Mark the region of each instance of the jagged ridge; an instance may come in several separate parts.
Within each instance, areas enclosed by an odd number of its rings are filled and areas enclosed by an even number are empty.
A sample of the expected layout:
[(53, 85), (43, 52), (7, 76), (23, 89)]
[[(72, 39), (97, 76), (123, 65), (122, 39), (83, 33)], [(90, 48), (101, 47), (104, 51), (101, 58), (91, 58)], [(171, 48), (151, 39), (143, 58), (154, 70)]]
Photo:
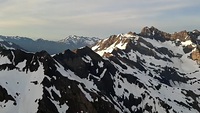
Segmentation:
[[(82, 112), (115, 113), (119, 112), (136, 113), (150, 112), (168, 113), (181, 112), (185, 113), (196, 112), (200, 112), (199, 100), (200, 90), (200, 81), (200, 69), (197, 61), (193, 61), (192, 54), (198, 50), (198, 44), (192, 41), (195, 31), (190, 34), (191, 38), (187, 38), (186, 40), (166, 38), (162, 37), (162, 39), (151, 36), (147, 36), (142, 33), (138, 34), (130, 32), (126, 34), (114, 35), (97, 43), (92, 49), (88, 47), (81, 48), (73, 51), (67, 50), (61, 53), (50, 56), (47, 52), (43, 51), (35, 53), (29, 53), (19, 50), (1, 50), (0, 65), (1, 72), (0, 79), (0, 90), (4, 93), (0, 93), (0, 104), (2, 106), (1, 112), (37, 112), (41, 113), (46, 112), (50, 113), (63, 112)], [(186, 46), (191, 46), (191, 49), (185, 50)], [(198, 41), (198, 37), (199, 35), (196, 36), (196, 41)], [(160, 34), (156, 35), (158, 36), (165, 36)]]

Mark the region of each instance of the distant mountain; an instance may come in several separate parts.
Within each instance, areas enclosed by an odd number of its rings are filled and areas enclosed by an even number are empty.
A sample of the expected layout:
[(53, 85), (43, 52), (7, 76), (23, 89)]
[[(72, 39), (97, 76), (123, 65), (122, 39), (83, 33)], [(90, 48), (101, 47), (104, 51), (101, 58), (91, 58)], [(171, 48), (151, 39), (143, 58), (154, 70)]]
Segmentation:
[(94, 38), (78, 36), (73, 36), (75, 37), (70, 36), (65, 39), (58, 41), (52, 41), (41, 39), (34, 40), (30, 38), (25, 37), (13, 36), (0, 36), (0, 39), (11, 42), (17, 45), (18, 45), (23, 48), (30, 52), (38, 52), (44, 50), (48, 52), (50, 54), (55, 54), (63, 51), (67, 49), (71, 49), (71, 50), (82, 47), (86, 46), (90, 46), (97, 42), (99, 40), (98, 38)]
[(3, 49), (13, 49), (13, 50), (17, 49), (26, 50), (24, 49), (18, 45), (17, 45), (14, 43), (6, 41), (2, 39), (0, 39), (0, 48)]
[(72, 35), (71, 35), (67, 37), (66, 38), (59, 41), (58, 42), (64, 43), (70, 45), (74, 48), (76, 49), (78, 45), (79, 47), (77, 48), (82, 47), (83, 47), (87, 45), (87, 46), (91, 46), (98, 42), (100, 39), (95, 37), (90, 37), (92, 38), (87, 37)]
[(90, 48), (86, 46), (72, 51), (68, 49), (58, 54), (51, 55), (44, 51), (33, 53), (26, 52), (19, 50), (12, 50), (0, 49), (0, 113), (27, 113), (31, 112), (44, 113), (127, 113), (200, 113), (200, 56), (199, 39), (200, 33), (196, 30), (191, 32), (185, 31), (177, 32), (172, 34), (164, 32), (154, 27), (144, 27), (140, 33), (129, 32), (125, 34), (113, 35), (100, 41)]

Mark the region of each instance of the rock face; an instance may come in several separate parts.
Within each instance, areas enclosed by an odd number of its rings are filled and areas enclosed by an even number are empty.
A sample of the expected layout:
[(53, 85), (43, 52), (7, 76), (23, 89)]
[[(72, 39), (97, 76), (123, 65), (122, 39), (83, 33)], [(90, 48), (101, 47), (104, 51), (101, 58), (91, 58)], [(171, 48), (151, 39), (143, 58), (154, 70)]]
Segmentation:
[[(87, 46), (73, 51), (69, 49), (54, 55), (50, 55), (45, 51), (33, 53), (28, 53), (21, 50), (12, 50), (0, 49), (0, 113), (28, 113), (32, 112), (43, 113), (99, 113), (180, 113), (193, 113), (200, 112), (200, 80), (200, 70), (198, 62), (199, 54), (198, 46), (196, 38), (199, 36), (197, 32), (187, 32), (191, 38), (184, 38), (180, 37), (176, 39), (172, 38), (172, 34), (165, 33), (153, 27), (142, 33), (138, 34), (130, 32), (126, 34), (114, 35), (100, 41), (91, 48)], [(155, 34), (151, 33), (153, 30)]]
[(198, 50), (196, 50), (191, 53), (191, 58), (196, 61), (197, 61), (198, 64), (200, 64), (200, 50), (196, 49)]
[(166, 39), (170, 39), (171, 35), (171, 34), (161, 31), (156, 28), (152, 26), (151, 28), (147, 27), (144, 27), (139, 35), (144, 36), (142, 37), (146, 37), (153, 38), (162, 42), (166, 40)]
[[(176, 32), (172, 34), (171, 34), (161, 31), (154, 27), (150, 27), (152, 28), (145, 27), (145, 29), (144, 27), (139, 35), (153, 39), (155, 39), (161, 41), (167, 41), (165, 40), (171, 41), (176, 43), (176, 45), (178, 45), (182, 43), (183, 49), (183, 50), (185, 53), (189, 53), (191, 54), (191, 58), (196, 61), (199, 62), (199, 58), (200, 42), (200, 32), (197, 30), (195, 30), (191, 32), (186, 31), (186, 30), (178, 32)], [(198, 49), (193, 52), (190, 52), (195, 49), (195, 48)]]
[(145, 27), (140, 31), (142, 32), (138, 34), (141, 36), (146, 37), (158, 40), (162, 42), (166, 40), (170, 40), (172, 41), (179, 40), (183, 42), (189, 40), (190, 40), (194, 43), (196, 43), (196, 42), (198, 38), (199, 35), (200, 37), (200, 32), (197, 30), (195, 30), (191, 32), (186, 31), (186, 30), (178, 32), (176, 32), (172, 34), (164, 32), (152, 26), (153, 27), (148, 28), (150, 27)]

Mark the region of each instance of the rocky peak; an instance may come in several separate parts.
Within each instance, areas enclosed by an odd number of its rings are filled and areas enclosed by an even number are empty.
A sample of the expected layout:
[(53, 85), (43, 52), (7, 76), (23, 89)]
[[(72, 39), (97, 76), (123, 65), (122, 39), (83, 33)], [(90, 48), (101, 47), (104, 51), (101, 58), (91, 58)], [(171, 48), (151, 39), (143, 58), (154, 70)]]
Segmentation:
[(142, 29), (140, 34), (146, 36), (150, 36), (163, 32), (159, 30), (153, 26), (149, 28), (150, 27), (145, 26), (147, 27), (145, 27)]
[(102, 57), (95, 53), (92, 49), (87, 46), (79, 49), (76, 49), (74, 52), (78, 55), (82, 57), (88, 56), (92, 58), (92, 59), (99, 60), (99, 61), (102, 60)]
[(183, 42), (188, 40), (192, 40), (192, 42), (194, 42), (195, 44), (195, 42), (198, 38), (198, 37), (200, 34), (200, 32), (197, 30), (193, 30), (193, 32), (189, 32), (185, 30), (178, 32), (176, 32), (172, 34), (164, 32), (152, 26), (153, 27), (145, 27), (142, 29), (140, 34), (138, 34), (144, 37), (147, 37), (153, 39), (160, 40), (158, 41), (164, 42), (166, 40), (170, 40), (174, 41), (178, 39), (179, 40)]
[(191, 40), (190, 39), (189, 33), (185, 30), (184, 31), (176, 32), (173, 34), (172, 34), (170, 39), (173, 40), (179, 39), (181, 41)]
[(115, 49), (117, 48), (122, 49), (126, 49), (127, 45), (133, 41), (134, 40), (138, 40), (139, 36), (138, 36), (134, 33), (130, 32), (126, 34), (113, 35), (106, 39), (99, 41), (96, 45), (92, 47), (92, 51), (93, 50), (97, 52), (98, 52), (102, 57), (104, 53), (110, 53)]
[[(184, 31), (176, 32), (172, 34), (167, 33), (160, 30), (152, 26), (153, 27), (144, 27), (141, 32), (142, 33), (138, 34), (131, 32), (125, 34), (113, 35), (106, 39), (99, 41), (96, 45), (91, 48), (101, 56), (106, 57), (110, 57), (114, 55), (114, 56), (124, 52), (130, 52), (131, 50), (136, 51), (144, 55), (152, 56), (157, 58), (158, 59), (162, 59), (169, 62), (171, 57), (180, 57), (185, 54), (191, 54), (187, 57), (189, 57), (193, 60), (200, 62), (196, 59), (198, 59), (198, 55), (192, 53), (194, 49), (195, 49), (199, 50), (200, 46), (200, 40), (197, 39), (200, 37), (198, 30), (192, 31), (194, 32), (189, 32), (185, 30)], [(169, 45), (164, 45), (167, 43), (173, 43), (177, 46), (174, 49), (168, 48)], [(174, 52), (178, 47), (182, 48), (182, 50), (178, 52)], [(169, 58), (165, 57), (159, 54), (167, 55), (168, 57)], [(157, 46), (156, 42), (157, 44), (158, 42), (158, 48)], [(192, 57), (189, 56), (191, 55)]]
[(175, 41), (173, 40), (178, 40), (182, 42), (190, 41), (195, 44), (197, 44), (197, 47), (200, 43), (200, 32), (197, 30), (189, 31), (183, 30), (185, 31), (176, 32), (172, 34), (171, 35), (170, 40)]
[(159, 41), (163, 42), (167, 39), (169, 39), (171, 35), (168, 33), (162, 31), (152, 26), (153, 27), (148, 28), (150, 27), (145, 27), (142, 29), (140, 34), (138, 34), (144, 37), (147, 37), (153, 39), (159, 40)]
[(200, 36), (200, 31), (196, 29), (195, 30), (194, 29), (192, 33), (199, 34)]
[(59, 41), (58, 42), (66, 43), (74, 45), (79, 45), (90, 46), (94, 44), (101, 39), (94, 37), (88, 37), (73, 35), (71, 35), (67, 37), (66, 38)]
[(131, 31), (130, 31), (126, 34), (134, 36), (135, 34), (136, 36), (136, 33)]
[(150, 28), (147, 26), (145, 27), (141, 30), (141, 34), (146, 35), (150, 35), (151, 33)]

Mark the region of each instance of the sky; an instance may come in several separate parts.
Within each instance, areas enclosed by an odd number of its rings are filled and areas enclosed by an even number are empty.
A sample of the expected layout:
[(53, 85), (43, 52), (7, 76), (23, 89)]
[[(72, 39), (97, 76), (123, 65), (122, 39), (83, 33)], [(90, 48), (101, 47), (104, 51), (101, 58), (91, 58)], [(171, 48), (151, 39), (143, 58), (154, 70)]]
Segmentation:
[(176, 32), (174, 31), (188, 30), (190, 31), (196, 29), (200, 30), (200, 0), (0, 0), (0, 35), (13, 36), (20, 36), (29, 37), (34, 39), (41, 38), (51, 40), (59, 40), (71, 35), (105, 38), (111, 35), (115, 34), (126, 33), (130, 31), (139, 33), (143, 27), (148, 26), (150, 27), (153, 26), (161, 30), (171, 33)]

